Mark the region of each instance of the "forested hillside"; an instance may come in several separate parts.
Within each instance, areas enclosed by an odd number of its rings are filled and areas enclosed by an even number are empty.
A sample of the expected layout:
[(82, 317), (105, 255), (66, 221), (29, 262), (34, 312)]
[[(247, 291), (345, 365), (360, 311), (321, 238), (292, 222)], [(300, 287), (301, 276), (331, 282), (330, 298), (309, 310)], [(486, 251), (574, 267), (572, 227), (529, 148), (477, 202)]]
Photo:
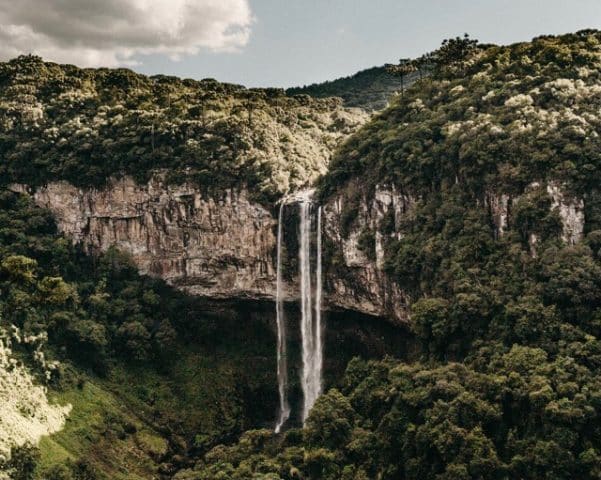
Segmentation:
[[(36, 384), (47, 387), (52, 404), (67, 406), (63, 430), (41, 441), (39, 449), (17, 448), (6, 468), (16, 478), (30, 479), (26, 472), (37, 464), (36, 476), (47, 480), (70, 479), (148, 479), (160, 473), (167, 475), (186, 465), (189, 452), (205, 450), (213, 444), (230, 439), (247, 428), (270, 422), (275, 406), (273, 352), (274, 339), (266, 321), (250, 309), (216, 308), (177, 292), (160, 281), (140, 276), (129, 258), (115, 249), (96, 259), (86, 256), (58, 233), (50, 213), (34, 206), (28, 197), (4, 191), (0, 197), (0, 346), (10, 338), (13, 352), (0, 349), (0, 360), (22, 362), (34, 376)], [(37, 411), (39, 399), (27, 408), (31, 396), (41, 397), (39, 391), (19, 392), (0, 376), (0, 399), (22, 402), (15, 413), (3, 404), (3, 431), (15, 436), (0, 441), (0, 476), (4, 446), (29, 438), (19, 427), (19, 422), (36, 430), (36, 413), (42, 419), (48, 413)]]
[(86, 69), (46, 62), (36, 56), (23, 56), (0, 65), (0, 173), (1, 180), (37, 185), (53, 180), (66, 180), (79, 186), (102, 186), (110, 176), (132, 174), (141, 181), (149, 178), (154, 169), (170, 168), (172, 183), (186, 179), (216, 188), (250, 185), (257, 199), (272, 199), (285, 192), (303, 187), (324, 173), (334, 147), (367, 119), (364, 112), (342, 108), (339, 99), (316, 99), (306, 96), (287, 97), (281, 89), (250, 89), (209, 79), (199, 81), (163, 76), (146, 77), (125, 69)]
[(352, 361), (338, 386), (319, 399), (304, 428), (277, 438), (267, 431), (247, 432), (236, 445), (214, 448), (192, 469), (178, 474), (177, 479), (259, 478), (304, 479), (589, 479), (598, 478), (601, 471), (600, 364), (601, 272), (599, 211), (601, 68), (601, 32), (585, 31), (559, 37), (547, 36), (505, 47), (477, 45), (468, 38), (452, 39), (430, 57), (430, 75), (419, 81), (343, 146), (321, 184), (322, 202), (341, 197), (347, 224), (355, 222), (360, 198), (372, 198), (378, 185), (392, 185), (413, 201), (413, 207), (400, 218), (386, 216), (374, 232), (367, 227), (360, 243), (369, 252), (377, 234), (385, 238), (386, 270), (411, 297), (411, 329), (421, 345), (421, 362), (407, 363), (392, 359), (374, 362)]
[[(393, 321), (379, 334), (376, 317), (361, 318), (365, 330), (355, 328), (356, 314), (340, 310), (327, 318), (333, 344), (325, 347), (326, 363), (345, 363), (350, 351), (369, 357), (368, 344), (396, 343), (393, 349), (378, 347), (377, 359), (353, 358), (343, 375), (330, 368), (326, 391), (317, 401), (303, 428), (291, 419), (282, 435), (261, 427), (272, 428), (277, 399), (274, 330), (261, 302), (217, 305), (176, 291), (161, 281), (139, 275), (129, 256), (113, 248), (91, 257), (58, 233), (53, 217), (26, 196), (4, 191), (0, 195), (0, 368), (21, 378), (21, 385), (48, 387), (33, 394), (52, 420), (41, 443), (13, 448), (10, 461), (0, 449), (0, 468), (16, 479), (64, 480), (170, 478), (177, 480), (342, 480), (595, 479), (601, 477), (601, 51), (601, 32), (590, 30), (506, 46), (482, 45), (466, 36), (452, 39), (414, 64), (421, 76), (356, 133), (366, 114), (342, 108), (339, 102), (202, 81), (140, 76), (126, 70), (84, 70), (25, 57), (0, 65), (0, 170), (3, 185), (18, 182), (35, 186), (62, 179), (79, 186), (102, 186), (109, 177), (127, 173), (143, 181), (156, 168), (171, 169), (171, 183), (187, 179), (209, 189), (246, 185), (271, 211), (283, 192), (312, 184), (320, 175), (315, 200), (325, 211), (337, 210), (342, 237), (357, 230), (356, 247), (370, 261), (380, 258), (383, 271), (407, 302), (406, 332)], [(324, 233), (324, 289), (357, 266), (343, 266), (341, 246)], [(364, 210), (384, 191), (403, 197), (402, 209), (391, 208), (376, 222), (364, 222)], [(358, 92), (366, 86), (361, 77), (315, 89), (315, 95), (348, 91), (347, 102), (365, 106)], [(297, 245), (296, 214), (289, 204), (284, 277), (293, 276)], [(30, 408), (12, 408), (25, 419), (35, 417)], [(356, 331), (350, 342), (344, 329)]]
[[(385, 66), (363, 70), (351, 76), (301, 87), (288, 88), (285, 92), (290, 95), (306, 94), (316, 98), (338, 97), (342, 99), (345, 106), (361, 108), (366, 111), (371, 112), (384, 109), (401, 90), (401, 79), (389, 72)], [(406, 86), (419, 78), (419, 73), (413, 73), (403, 80)]]

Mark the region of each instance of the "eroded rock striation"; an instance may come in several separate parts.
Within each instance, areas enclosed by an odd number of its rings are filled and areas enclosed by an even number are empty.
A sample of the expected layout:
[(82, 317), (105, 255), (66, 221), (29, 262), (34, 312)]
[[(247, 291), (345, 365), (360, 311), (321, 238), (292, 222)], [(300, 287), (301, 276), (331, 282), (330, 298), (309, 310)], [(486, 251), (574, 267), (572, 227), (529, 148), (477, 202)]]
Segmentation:
[[(378, 316), (384, 316), (396, 322), (406, 322), (409, 317), (407, 296), (384, 270), (384, 246), (387, 236), (398, 237), (400, 222), (405, 215), (410, 215), (415, 200), (392, 186), (377, 186), (372, 199), (362, 195), (356, 206), (356, 217), (349, 227), (345, 227), (344, 215), (346, 202), (351, 201), (342, 194), (334, 196), (325, 207), (325, 234), (336, 244), (339, 254), (335, 275), (328, 275), (329, 289), (333, 303), (337, 306)], [(373, 252), (366, 252), (360, 245), (360, 238), (366, 232), (373, 237)], [(393, 223), (390, 233), (382, 233), (381, 223), (387, 214), (391, 216)]]
[(154, 175), (147, 184), (138, 184), (130, 177), (111, 180), (105, 189), (81, 189), (65, 182), (54, 182), (32, 192), (35, 202), (53, 212), (60, 230), (91, 253), (105, 251), (112, 245), (130, 254), (141, 273), (162, 278), (171, 284), (181, 288), (192, 294), (220, 298), (271, 298), (274, 292), (275, 272), (272, 259), (275, 240), (273, 229), (276, 222), (265, 208), (250, 201), (246, 191), (229, 189), (212, 196), (189, 184), (174, 185), (166, 184), (162, 175)]
[(549, 181), (545, 183), (532, 182), (521, 195), (512, 197), (504, 193), (489, 192), (485, 195), (484, 204), (488, 209), (495, 227), (496, 237), (502, 237), (508, 228), (512, 213), (512, 209), (521, 196), (525, 195), (537, 189), (543, 189), (551, 200), (551, 209), (557, 211), (562, 225), (561, 237), (563, 242), (569, 245), (578, 244), (584, 236), (585, 216), (584, 200), (583, 199), (567, 193), (565, 188), (557, 181)]
[[(171, 185), (167, 183), (162, 174), (156, 174), (148, 183), (138, 184), (130, 177), (111, 180), (105, 189), (81, 189), (61, 180), (30, 191), (24, 185), (12, 185), (11, 190), (30, 193), (37, 204), (52, 211), (60, 231), (91, 253), (105, 251), (113, 246), (131, 255), (141, 273), (161, 278), (191, 294), (217, 299), (276, 299), (276, 274), (275, 267), (277, 219), (263, 206), (252, 201), (247, 191), (230, 189), (216, 193), (209, 193), (192, 184)], [(341, 234), (340, 211), (342, 199), (329, 202), (324, 208), (324, 233), (335, 241), (342, 250), (346, 265), (344, 275), (339, 277), (335, 274), (328, 280), (325, 307), (351, 309), (367, 314), (406, 319), (404, 296), (385, 275), (382, 268), (382, 238), (379, 239), (378, 260), (369, 260), (357, 247), (357, 231), (344, 240)], [(405, 200), (394, 191), (382, 190), (369, 205), (364, 204), (357, 225), (367, 222), (374, 227), (388, 208), (396, 208), (400, 216)], [(285, 287), (285, 300), (297, 300), (298, 289), (295, 281)]]
[[(37, 204), (53, 211), (60, 230), (91, 253), (105, 251), (113, 246), (131, 255), (141, 273), (161, 278), (188, 293), (214, 299), (245, 299), (274, 300), (276, 293), (276, 217), (264, 206), (252, 201), (248, 191), (232, 189), (210, 192), (190, 183), (175, 185), (165, 182), (165, 173), (156, 173), (146, 184), (138, 184), (130, 177), (114, 179), (104, 189), (82, 189), (65, 182), (54, 182), (29, 192)], [(385, 271), (384, 248), (387, 238), (400, 238), (402, 220), (412, 213), (416, 200), (394, 185), (381, 185), (369, 196), (362, 194), (358, 200), (349, 198), (347, 190), (342, 189), (323, 206), (325, 236), (334, 247), (334, 259), (327, 259), (324, 306), (330, 309), (346, 309), (387, 318), (395, 323), (407, 323), (409, 298)], [(549, 183), (546, 189), (563, 223), (563, 240), (571, 245), (580, 241), (583, 233), (584, 217), (582, 200), (566, 197), (558, 185)], [(498, 236), (502, 236), (509, 226), (512, 205), (517, 199), (491, 193), (486, 197), (484, 208), (488, 208)], [(298, 300), (298, 279), (294, 279), (283, 287), (286, 301)], [(346, 226), (345, 214), (350, 202), (356, 211), (352, 223)], [(363, 234), (369, 236), (374, 251), (368, 251), (360, 245)], [(24, 192), (28, 190), (24, 185), (12, 185), (13, 190)]]

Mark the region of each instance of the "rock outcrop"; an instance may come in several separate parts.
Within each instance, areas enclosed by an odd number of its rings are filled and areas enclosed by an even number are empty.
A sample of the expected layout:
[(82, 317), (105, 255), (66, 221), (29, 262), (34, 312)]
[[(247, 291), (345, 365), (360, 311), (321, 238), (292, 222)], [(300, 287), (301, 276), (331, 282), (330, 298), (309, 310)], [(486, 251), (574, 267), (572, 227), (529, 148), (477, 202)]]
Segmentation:
[[(105, 251), (113, 246), (130, 254), (141, 273), (159, 277), (188, 293), (214, 299), (275, 299), (276, 218), (263, 206), (253, 202), (246, 190), (230, 190), (210, 194), (191, 184), (172, 185), (165, 182), (163, 174), (156, 174), (147, 184), (138, 184), (130, 177), (111, 180), (105, 189), (80, 189), (66, 182), (54, 182), (32, 191), (21, 185), (12, 185), (12, 190), (31, 194), (37, 205), (53, 211), (59, 230), (90, 253)], [(374, 228), (389, 209), (395, 209), (395, 219), (407, 208), (409, 200), (393, 190), (381, 189), (369, 206), (364, 201), (356, 228), (347, 239), (342, 237), (340, 223), (341, 199), (335, 200), (324, 207), (324, 232), (340, 245), (346, 266), (343, 277), (329, 276), (325, 301), (326, 308), (353, 310), (371, 315), (386, 316), (396, 320), (407, 320), (404, 294), (383, 273), (383, 237), (377, 232), (376, 259), (370, 260), (358, 249), (357, 239), (364, 222)], [(285, 287), (285, 299), (298, 300), (298, 289), (294, 279)]]
[[(328, 276), (330, 301), (334, 305), (379, 316), (384, 316), (398, 323), (408, 322), (408, 297), (384, 271), (384, 246), (387, 235), (399, 238), (399, 226), (403, 216), (410, 214), (415, 200), (399, 191), (393, 186), (377, 186), (372, 200), (362, 195), (357, 206), (357, 215), (348, 232), (344, 232), (344, 214), (346, 198), (342, 195), (334, 197), (325, 207), (325, 233), (337, 245), (342, 260), (335, 273)], [(360, 238), (366, 232), (373, 237), (373, 252), (366, 252), (360, 245)], [(388, 214), (393, 223), (390, 233), (382, 233), (381, 223)]]
[(265, 208), (250, 201), (246, 191), (227, 190), (217, 195), (208, 195), (190, 184), (170, 185), (164, 182), (162, 175), (156, 175), (146, 184), (139, 185), (130, 177), (111, 181), (105, 189), (80, 189), (66, 182), (55, 182), (32, 192), (35, 202), (53, 212), (60, 230), (91, 253), (105, 251), (112, 245), (131, 254), (141, 273), (159, 277), (192, 294), (217, 298), (273, 298), (275, 278), (273, 259), (275, 241), (274, 228), (276, 222)]
[(585, 221), (584, 214), (584, 202), (582, 198), (576, 198), (567, 196), (556, 182), (550, 182), (547, 186), (547, 192), (552, 200), (552, 208), (557, 209), (562, 222), (562, 240), (569, 245), (574, 245), (582, 240), (584, 233), (584, 225)]
[[(551, 209), (556, 210), (562, 223), (562, 239), (566, 244), (573, 245), (581, 241), (584, 235), (585, 218), (584, 213), (584, 199), (568, 195), (559, 182), (549, 181), (542, 185), (551, 200)], [(485, 197), (485, 205), (488, 209), (492, 219), (497, 237), (502, 237), (508, 228), (512, 208), (520, 197), (511, 197), (506, 194), (499, 194), (490, 191)], [(541, 188), (541, 182), (532, 182), (524, 193)], [(537, 243), (536, 235), (532, 235), (530, 241), (531, 246)]]
[[(163, 175), (157, 172), (147, 184), (138, 184), (130, 177), (112, 180), (105, 189), (81, 189), (65, 182), (54, 182), (30, 192), (37, 204), (53, 211), (60, 230), (91, 253), (104, 251), (113, 246), (129, 253), (142, 273), (158, 277), (191, 294), (214, 299), (254, 299), (274, 300), (275, 294), (276, 218), (263, 206), (253, 201), (246, 190), (229, 190), (209, 193), (192, 184), (173, 185), (166, 182)], [(377, 186), (373, 195), (351, 199), (347, 189), (342, 189), (324, 205), (324, 234), (334, 246), (335, 261), (326, 261), (326, 273), (324, 306), (330, 309), (346, 309), (388, 318), (395, 323), (405, 323), (409, 320), (408, 308), (409, 298), (386, 273), (384, 267), (384, 248), (387, 238), (401, 238), (401, 220), (411, 213), (415, 200), (394, 186)], [(546, 189), (563, 223), (563, 240), (570, 244), (578, 243), (583, 236), (584, 212), (583, 201), (567, 198), (556, 184), (548, 183)], [(484, 207), (488, 209), (499, 237), (509, 228), (512, 206), (517, 199), (491, 193), (486, 197)], [(285, 300), (298, 300), (298, 286), (293, 276), (284, 291)], [(351, 225), (345, 225), (345, 213), (349, 208), (356, 209)], [(27, 191), (25, 186), (13, 185), (12, 190)]]

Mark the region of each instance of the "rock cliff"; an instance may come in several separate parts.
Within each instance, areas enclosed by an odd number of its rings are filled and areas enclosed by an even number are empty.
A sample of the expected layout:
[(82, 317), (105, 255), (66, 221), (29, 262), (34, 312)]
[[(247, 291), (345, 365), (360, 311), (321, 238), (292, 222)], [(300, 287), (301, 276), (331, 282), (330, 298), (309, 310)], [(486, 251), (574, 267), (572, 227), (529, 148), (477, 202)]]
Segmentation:
[[(523, 193), (523, 195), (537, 189), (543, 188), (551, 200), (551, 209), (556, 210), (561, 221), (562, 227), (561, 237), (564, 243), (573, 245), (581, 241), (584, 235), (585, 216), (584, 199), (566, 194), (560, 183), (554, 181), (550, 181), (542, 185), (538, 182), (532, 182)], [(484, 204), (488, 209), (492, 219), (497, 237), (502, 237), (509, 226), (512, 210), (520, 196), (511, 197), (506, 194), (498, 194), (490, 192), (485, 196)], [(531, 247), (537, 241), (534, 237), (531, 241)]]
[[(158, 277), (191, 294), (216, 299), (256, 299), (271, 300), (275, 298), (276, 219), (266, 207), (252, 201), (247, 191), (230, 189), (211, 194), (190, 183), (174, 185), (166, 182), (164, 174), (155, 174), (147, 184), (138, 184), (130, 177), (111, 180), (105, 189), (80, 189), (66, 182), (55, 182), (29, 192), (38, 204), (53, 211), (60, 230), (91, 253), (105, 251), (112, 245), (130, 254), (141, 273)], [(402, 218), (410, 214), (416, 200), (392, 185), (377, 186), (373, 195), (351, 199), (344, 188), (324, 205), (324, 233), (333, 248), (332, 257), (327, 262), (325, 304), (328, 309), (345, 309), (387, 318), (396, 323), (407, 323), (409, 298), (386, 273), (384, 267), (384, 247), (387, 237), (399, 239)], [(582, 200), (566, 198), (557, 184), (548, 184), (547, 191), (564, 224), (563, 240), (571, 245), (582, 238), (584, 220)], [(513, 200), (507, 196), (490, 194), (485, 201), (499, 236), (507, 229)], [(285, 286), (285, 299), (292, 301), (298, 298), (298, 289), (294, 279)], [(361, 236), (368, 234), (374, 251), (367, 251), (361, 245)], [(349, 227), (345, 225), (345, 209), (357, 210)], [(24, 192), (28, 190), (24, 185), (12, 185), (13, 190)], [(383, 234), (382, 222), (391, 219), (387, 232)]]
[[(66, 182), (54, 182), (33, 190), (21, 185), (12, 185), (11, 190), (30, 193), (38, 205), (50, 209), (55, 216), (59, 230), (91, 253), (104, 251), (113, 246), (130, 253), (141, 273), (159, 277), (189, 293), (215, 299), (275, 299), (276, 218), (263, 206), (252, 202), (246, 190), (228, 190), (215, 194), (210, 194), (191, 184), (172, 185), (165, 182), (163, 174), (157, 174), (147, 184), (138, 184), (130, 177), (111, 180), (105, 189), (80, 189)], [(382, 270), (380, 247), (377, 262), (370, 261), (357, 247), (357, 231), (346, 240), (341, 236), (340, 217), (342, 199), (338, 199), (325, 206), (325, 234), (332, 238), (342, 250), (347, 265), (344, 276), (333, 276), (328, 280), (326, 306), (335, 309), (348, 309), (372, 315), (388, 316), (398, 320), (406, 319), (403, 294), (386, 277)], [(406, 199), (393, 191), (382, 190), (370, 205), (362, 204), (360, 226), (364, 221), (374, 226), (389, 208), (397, 208), (399, 216), (405, 207)], [(286, 300), (296, 300), (298, 289), (293, 281), (286, 286)]]
[[(331, 199), (325, 207), (325, 234), (333, 241), (340, 258), (334, 274), (328, 276), (327, 285), (332, 295), (333, 303), (337, 306), (379, 316), (384, 316), (396, 322), (406, 322), (408, 318), (408, 299), (406, 295), (384, 271), (384, 247), (386, 235), (399, 236), (399, 226), (403, 216), (410, 214), (415, 200), (392, 186), (377, 186), (372, 199), (362, 195), (352, 208), (356, 208), (356, 217), (345, 233), (345, 203), (352, 201), (343, 194), (338, 195)], [(360, 247), (360, 240), (365, 231), (373, 237), (373, 252), (369, 253)], [(386, 215), (391, 215), (394, 224), (390, 234), (382, 234), (380, 226)]]
[(191, 184), (171, 185), (165, 183), (162, 175), (155, 175), (148, 183), (140, 185), (129, 177), (111, 181), (105, 190), (81, 189), (64, 182), (54, 182), (32, 192), (36, 203), (53, 211), (60, 230), (91, 253), (104, 251), (113, 246), (131, 254), (141, 273), (159, 277), (193, 294), (218, 298), (269, 298), (273, 296), (275, 273), (272, 260), (275, 238), (273, 233), (275, 221), (266, 209), (250, 201), (246, 191), (225, 190), (218, 195), (207, 195)]

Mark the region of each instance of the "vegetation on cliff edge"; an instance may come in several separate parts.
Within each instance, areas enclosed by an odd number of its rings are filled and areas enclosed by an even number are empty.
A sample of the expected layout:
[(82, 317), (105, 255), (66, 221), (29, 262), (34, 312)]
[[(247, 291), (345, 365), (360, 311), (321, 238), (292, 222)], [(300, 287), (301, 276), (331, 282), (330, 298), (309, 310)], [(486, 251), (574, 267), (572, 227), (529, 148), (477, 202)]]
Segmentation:
[(46, 62), (35, 56), (22, 56), (0, 65), (0, 179), (4, 182), (19, 182), (37, 186), (53, 180), (66, 180), (78, 186), (102, 186), (109, 177), (129, 174), (144, 182), (155, 169), (170, 169), (172, 182), (188, 180), (214, 188), (249, 186), (258, 199), (269, 199), (305, 185), (324, 173), (334, 148), (366, 119), (366, 114), (358, 110), (344, 109), (337, 99), (314, 99), (305, 95), (289, 97), (280, 89), (249, 89), (208, 79), (200, 81), (163, 76), (146, 77), (126, 69), (86, 69)]

